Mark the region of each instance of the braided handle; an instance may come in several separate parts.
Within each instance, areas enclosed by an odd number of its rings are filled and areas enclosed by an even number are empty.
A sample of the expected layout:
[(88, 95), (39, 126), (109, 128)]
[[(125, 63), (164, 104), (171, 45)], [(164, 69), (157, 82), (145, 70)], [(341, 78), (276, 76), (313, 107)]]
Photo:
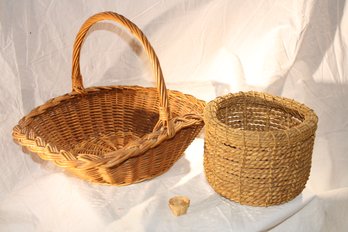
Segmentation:
[(103, 20), (110, 20), (120, 24), (127, 28), (142, 44), (148, 56), (151, 61), (154, 75), (157, 83), (157, 89), (159, 93), (160, 102), (159, 113), (160, 117), (158, 122), (155, 128), (158, 128), (158, 126), (163, 125), (167, 126), (168, 131), (172, 131), (169, 124), (170, 115), (170, 111), (168, 101), (168, 96), (167, 91), (159, 61), (155, 52), (147, 39), (141, 30), (133, 23), (123, 16), (113, 12), (102, 12), (89, 17), (81, 27), (76, 37), (73, 49), (72, 70), (72, 92), (83, 93), (84, 91), (83, 81), (80, 70), (80, 53), (82, 44), (87, 33), (91, 26), (96, 23)]

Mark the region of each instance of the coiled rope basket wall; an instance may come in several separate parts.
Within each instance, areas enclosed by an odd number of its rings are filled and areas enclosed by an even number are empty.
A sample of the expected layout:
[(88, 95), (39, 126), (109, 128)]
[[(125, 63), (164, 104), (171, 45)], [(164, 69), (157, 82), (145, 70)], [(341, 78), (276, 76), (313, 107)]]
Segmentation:
[(310, 172), (312, 152), (318, 119), (314, 112), (304, 105), (288, 99), (257, 92), (241, 92), (220, 97), (208, 103), (204, 111), (205, 132), (204, 167), (207, 180), (216, 192), (229, 199), (242, 204), (254, 206), (267, 206), (279, 204), (289, 201), (301, 193), (305, 186)]
[[(153, 178), (165, 172), (180, 158), (184, 151), (203, 127), (203, 120), (200, 116), (203, 112), (205, 103), (192, 96), (176, 91), (167, 91), (158, 59), (153, 49), (145, 36), (138, 27), (121, 15), (111, 12), (103, 12), (90, 17), (82, 26), (76, 37), (73, 52), (72, 77), (72, 92), (55, 98), (36, 108), (23, 118), (13, 130), (13, 139), (29, 151), (37, 154), (43, 159), (52, 161), (59, 166), (65, 168), (70, 172), (86, 180), (99, 183), (119, 185), (126, 185)], [(154, 76), (157, 83), (157, 88), (148, 88), (136, 86), (113, 86), (84, 88), (79, 63), (81, 46), (90, 27), (95, 23), (102, 20), (111, 20), (124, 26), (140, 41), (152, 63)]]

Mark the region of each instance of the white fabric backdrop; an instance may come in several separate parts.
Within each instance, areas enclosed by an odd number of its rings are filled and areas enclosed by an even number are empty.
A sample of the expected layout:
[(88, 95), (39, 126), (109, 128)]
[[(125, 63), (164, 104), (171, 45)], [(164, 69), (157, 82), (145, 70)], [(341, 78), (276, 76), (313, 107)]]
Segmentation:
[[(348, 195), (348, 58), (347, 54), (348, 32), (348, 9), (344, 0), (310, 0), (286, 1), (188, 0), (108, 1), (30, 0), (12, 1), (0, 0), (0, 201), (0, 231), (260, 231), (264, 230), (283, 231), (348, 231)], [(71, 87), (71, 56), (73, 40), (81, 24), (91, 15), (101, 11), (114, 11), (124, 15), (138, 25), (148, 37), (159, 57), (168, 87), (192, 94), (207, 101), (229, 92), (257, 90), (292, 98), (304, 103), (314, 109), (319, 117), (319, 126), (313, 154), (311, 176), (303, 193), (288, 204), (265, 208), (247, 207), (229, 201), (216, 194), (206, 182), (203, 171), (203, 139), (198, 137), (169, 172), (153, 180), (125, 187), (113, 187), (90, 184), (68, 175), (62, 170), (49, 163), (23, 153), (11, 140), (11, 130), (18, 120), (33, 108), (56, 96), (69, 92)], [(154, 85), (148, 60), (140, 47), (127, 32), (109, 22), (103, 22), (95, 27), (83, 46), (81, 66), (86, 86), (124, 84), (150, 86)], [(177, 218), (172, 216), (166, 204), (170, 196), (183, 194), (191, 197), (191, 206), (187, 215)]]

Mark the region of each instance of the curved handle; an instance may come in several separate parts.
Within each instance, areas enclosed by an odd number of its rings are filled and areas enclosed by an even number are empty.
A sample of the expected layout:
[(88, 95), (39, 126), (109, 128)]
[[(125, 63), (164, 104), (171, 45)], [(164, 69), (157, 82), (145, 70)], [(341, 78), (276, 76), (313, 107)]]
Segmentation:
[(84, 91), (83, 80), (80, 71), (80, 55), (81, 47), (87, 33), (91, 26), (97, 22), (104, 20), (110, 20), (120, 24), (127, 28), (142, 44), (148, 56), (151, 61), (154, 75), (156, 80), (157, 85), (157, 89), (159, 93), (160, 104), (159, 111), (159, 121), (155, 127), (155, 129), (162, 125), (167, 126), (168, 132), (172, 133), (171, 127), (168, 122), (171, 116), (169, 107), (167, 91), (162, 72), (159, 61), (156, 54), (153, 49), (146, 37), (140, 29), (133, 23), (123, 16), (113, 12), (102, 12), (89, 17), (81, 27), (76, 37), (73, 49), (72, 70), (72, 92), (83, 93)]

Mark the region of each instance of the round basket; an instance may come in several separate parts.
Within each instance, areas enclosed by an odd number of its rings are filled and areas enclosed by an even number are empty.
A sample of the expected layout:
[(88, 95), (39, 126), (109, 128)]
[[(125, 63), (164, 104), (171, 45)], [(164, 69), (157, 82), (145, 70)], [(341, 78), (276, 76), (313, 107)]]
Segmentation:
[[(167, 91), (158, 59), (147, 39), (138, 27), (121, 15), (111, 12), (102, 12), (91, 17), (83, 24), (76, 38), (73, 51), (72, 78), (72, 92), (55, 98), (36, 108), (23, 118), (13, 130), (13, 139), (29, 151), (38, 155), (43, 159), (52, 161), (75, 175), (92, 182), (117, 185), (126, 185), (153, 178), (165, 172), (180, 158), (184, 151), (203, 127), (202, 115), (205, 103), (192, 96), (176, 91)], [(90, 27), (95, 23), (102, 20), (111, 20), (124, 26), (140, 41), (152, 63), (153, 71), (157, 84), (157, 88), (148, 88), (136, 86), (113, 86), (84, 88), (79, 63), (81, 46)]]
[(256, 92), (241, 92), (220, 97), (208, 103), (204, 111), (205, 131), (204, 166), (207, 180), (216, 192), (229, 199), (246, 205), (257, 206), (267, 206), (280, 204), (295, 198), (304, 188), (310, 173), (312, 151), (313, 147), (318, 118), (313, 111), (304, 105), (289, 99)]

